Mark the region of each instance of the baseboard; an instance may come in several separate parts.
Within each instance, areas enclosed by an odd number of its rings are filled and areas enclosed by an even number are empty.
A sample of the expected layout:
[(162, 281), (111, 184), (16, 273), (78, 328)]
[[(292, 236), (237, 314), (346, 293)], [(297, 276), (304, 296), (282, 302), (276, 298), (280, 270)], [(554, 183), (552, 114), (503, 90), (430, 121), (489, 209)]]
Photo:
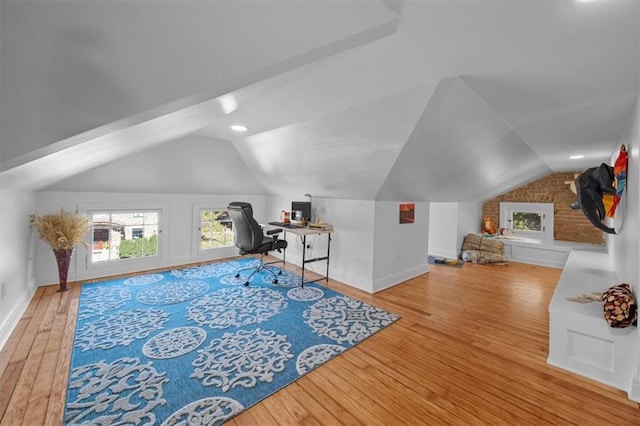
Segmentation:
[[(368, 293), (373, 293), (372, 288), (372, 282), (351, 274), (341, 270), (331, 264), (330, 269), (330, 279), (335, 280)], [(301, 255), (287, 253), (286, 259), (286, 263), (298, 266), (302, 265), (302, 259)], [(307, 266), (306, 270), (319, 274), (324, 275), (326, 264), (322, 262), (317, 263), (323, 268), (320, 272), (313, 270), (313, 266)], [(280, 254), (276, 254), (272, 252), (271, 255), (280, 259), (284, 256)]]
[[(551, 365), (560, 369), (568, 371), (576, 375), (587, 378), (594, 381), (619, 390), (627, 392), (629, 399), (632, 399), (631, 394), (629, 388), (623, 384), (613, 381), (604, 379), (598, 375), (589, 373), (577, 368), (572, 367), (562, 363), (557, 362), (549, 357), (547, 359), (547, 364)], [(630, 387), (633, 388), (633, 382)], [(638, 384), (640, 385), (640, 381)]]
[(383, 279), (374, 280), (373, 285), (373, 293), (383, 290), (408, 280), (415, 277), (423, 274), (429, 272), (428, 266), (425, 261), (425, 264), (417, 266), (413, 268), (382, 278)]
[(331, 278), (344, 284), (350, 286), (368, 293), (373, 293), (372, 288), (373, 284), (372, 282), (339, 270), (334, 272), (332, 268), (331, 273)]
[(636, 374), (632, 379), (630, 390), (629, 389), (628, 395), (629, 399), (636, 402), (640, 403), (640, 375)]
[[(334, 266), (330, 266), (330, 278), (371, 294), (378, 292), (425, 273), (429, 272), (428, 265), (425, 260), (425, 264), (417, 266), (408, 270), (373, 281), (367, 280), (344, 271)], [(299, 266), (303, 263), (300, 255), (287, 253), (286, 262)], [(310, 267), (308, 270), (324, 275), (324, 270), (320, 272), (313, 271)], [(282, 258), (282, 256), (271, 253), (275, 257)], [(324, 268), (324, 263), (320, 263), (322, 264)]]
[(455, 251), (451, 250), (433, 248), (429, 248), (429, 255), (431, 255), (437, 257), (442, 257), (452, 259), (457, 259), (459, 253)]
[(5, 344), (26, 310), (35, 292), (35, 286), (32, 284), (28, 286), (20, 298), (14, 305), (14, 307), (5, 321), (0, 327), (0, 350), (2, 350)]

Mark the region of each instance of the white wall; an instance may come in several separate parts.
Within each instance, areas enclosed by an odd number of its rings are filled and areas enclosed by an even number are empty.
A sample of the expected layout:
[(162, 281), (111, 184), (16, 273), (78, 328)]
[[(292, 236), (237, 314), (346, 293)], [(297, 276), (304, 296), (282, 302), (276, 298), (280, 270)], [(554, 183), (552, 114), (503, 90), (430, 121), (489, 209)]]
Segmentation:
[(230, 141), (196, 135), (190, 135), (173, 142), (162, 144), (91, 169), (56, 182), (41, 190), (46, 191), (136, 193), (207, 194), (265, 194), (263, 183), (256, 178)]
[[(638, 287), (638, 245), (640, 214), (640, 172), (638, 168), (640, 157), (640, 132), (638, 128), (638, 106), (636, 102), (633, 119), (629, 121), (629, 125), (621, 142), (626, 145), (629, 153), (629, 160), (627, 184), (622, 200), (616, 211), (614, 222), (617, 235), (607, 235), (607, 245), (611, 254), (617, 277), (620, 281), (632, 283)], [(614, 161), (618, 154), (617, 149), (613, 155)]]
[[(632, 152), (631, 157), (636, 159), (634, 164), (638, 165), (640, 163), (637, 160), (640, 157), (639, 153), (640, 149), (640, 90), (639, 90), (634, 112), (632, 119), (632, 132), (631, 132), (633, 140), (628, 143), (631, 145)], [(640, 357), (638, 357), (637, 364), (636, 373), (632, 381), (632, 388), (630, 394), (630, 398), (637, 402), (640, 402)], [(636, 186), (639, 193), (640, 191), (640, 173), (637, 173), (633, 182)], [(640, 294), (640, 284), (636, 281), (635, 292), (636, 296)], [(638, 268), (637, 277), (640, 277), (640, 262), (635, 262)], [(638, 43), (640, 46), (640, 30), (638, 30)], [(640, 89), (640, 73), (638, 73), (638, 86)], [(638, 10), (638, 22), (640, 22), (640, 7)], [(638, 59), (638, 69), (640, 69), (640, 56)], [(640, 198), (639, 195), (638, 205), (640, 206)], [(636, 352), (640, 355), (640, 349)], [(640, 212), (636, 214), (640, 217)], [(638, 227), (640, 233), (640, 224)], [(640, 343), (640, 339), (638, 339), (639, 345)], [(639, 206), (637, 211), (640, 210)]]
[[(203, 203), (215, 208), (226, 208), (231, 201), (247, 201), (252, 203), (257, 220), (265, 220), (265, 196), (255, 195), (150, 194), (69, 192), (51, 192), (38, 192), (36, 214), (45, 214), (55, 212), (62, 208), (71, 211), (85, 212), (90, 209), (151, 208), (163, 208), (162, 230), (159, 256), (147, 259), (117, 262), (113, 264), (90, 265), (86, 260), (87, 250), (79, 245), (70, 266), (68, 280), (73, 281), (139, 271), (147, 269), (168, 267), (238, 255), (235, 246), (203, 255), (198, 254), (195, 249), (197, 238), (194, 210)], [(35, 276), (37, 285), (56, 284), (58, 281), (55, 260), (49, 246), (38, 239), (35, 245)]]
[[(314, 197), (312, 201), (312, 217), (316, 218), (319, 214), (322, 221), (334, 225), (330, 250), (330, 277), (355, 287), (373, 293), (373, 258), (374, 236), (374, 201), (333, 199)], [(291, 201), (306, 201), (304, 196), (294, 194), (287, 196), (269, 196), (267, 212), (270, 218), (266, 221), (279, 220), (281, 211), (289, 211), (291, 207)], [(290, 245), (287, 249), (287, 260), (300, 266), (302, 255), (302, 245), (290, 233), (287, 239)], [(307, 255), (312, 257), (323, 256), (326, 252), (326, 237), (322, 235), (308, 238), (312, 246)], [(306, 265), (309, 269), (323, 273), (326, 272), (324, 261)]]
[[(399, 203), (356, 200), (333, 199), (314, 197), (312, 201), (312, 217), (320, 216), (322, 221), (333, 224), (335, 229), (332, 235), (330, 262), (330, 277), (334, 279), (371, 293), (381, 290), (428, 271), (427, 260), (429, 209), (428, 203), (415, 203), (415, 224), (399, 224)], [(281, 211), (290, 211), (291, 200), (306, 200), (302, 197), (296, 194), (285, 196), (270, 196), (267, 209), (272, 220), (279, 220)], [(299, 265), (302, 254), (302, 245), (290, 233), (287, 239), (290, 245), (287, 249), (287, 262), (291, 261)], [(312, 242), (312, 247), (306, 255), (314, 257), (326, 254), (326, 238), (318, 235)], [(307, 264), (310, 269), (324, 273), (325, 263)]]
[(415, 203), (415, 223), (399, 224), (399, 202), (375, 202), (375, 212), (373, 270), (373, 279), (372, 292), (379, 291), (416, 276), (428, 272), (427, 255), (429, 224), (429, 202)]
[(35, 212), (35, 198), (34, 193), (26, 192), (0, 191), (0, 264), (0, 347), (1, 349), (29, 303), (35, 289), (32, 264), (34, 241), (29, 223), (29, 215)]
[[(428, 233), (428, 203), (416, 203), (416, 223), (398, 225), (398, 203), (314, 198), (313, 213), (321, 215), (323, 221), (334, 224), (335, 231), (332, 235), (330, 273), (332, 278), (369, 292), (374, 292), (427, 271), (426, 264)], [(89, 279), (149, 269), (169, 267), (237, 255), (235, 247), (205, 256), (199, 255), (194, 249), (196, 236), (193, 210), (204, 203), (224, 209), (230, 201), (247, 201), (252, 203), (257, 220), (262, 223), (280, 219), (280, 210), (289, 210), (291, 201), (306, 199), (300, 196), (274, 197), (240, 195), (136, 194), (44, 191), (37, 193), (36, 214), (52, 213), (62, 208), (73, 211), (85, 212), (92, 209), (113, 208), (163, 208), (161, 253), (157, 258), (93, 265), (87, 261), (88, 250), (81, 246), (77, 248), (69, 273), (69, 281)], [(34, 257), (36, 285), (56, 284), (58, 280), (54, 257), (48, 245), (36, 238)], [(325, 235), (309, 236), (307, 256), (316, 257), (326, 254), (327, 240)], [(290, 233), (288, 238), (287, 261), (300, 265), (303, 244)], [(320, 262), (306, 266), (317, 272), (325, 272), (326, 264)]]
[[(629, 160), (627, 186), (619, 207), (622, 218), (618, 219), (618, 209), (616, 213), (616, 222), (622, 221), (621, 227), (616, 226), (617, 235), (607, 235), (607, 245), (614, 264), (617, 278), (621, 282), (629, 282), (633, 287), (637, 299), (640, 294), (640, 284), (638, 280), (640, 276), (640, 264), (638, 260), (640, 251), (638, 245), (640, 237), (640, 111), (639, 102), (637, 100), (633, 114), (621, 143), (626, 144), (629, 154)], [(632, 383), (632, 387), (629, 395), (631, 399), (640, 402), (640, 358), (638, 358), (636, 371)], [(613, 156), (617, 156), (617, 151)]]
[(456, 258), (460, 247), (457, 243), (459, 221), (458, 219), (459, 203), (453, 202), (432, 202), (429, 206), (428, 250), (429, 255), (440, 256), (448, 258)]
[(469, 233), (481, 233), (482, 209), (482, 202), (463, 202), (458, 204), (458, 232), (456, 245), (458, 253), (459, 252), (465, 236)]
[(452, 202), (430, 202), (429, 225), (429, 241), (428, 250), (430, 255), (452, 258), (457, 258), (465, 235), (469, 233), (479, 233), (481, 220), (481, 203), (477, 202), (464, 202), (460, 203)]

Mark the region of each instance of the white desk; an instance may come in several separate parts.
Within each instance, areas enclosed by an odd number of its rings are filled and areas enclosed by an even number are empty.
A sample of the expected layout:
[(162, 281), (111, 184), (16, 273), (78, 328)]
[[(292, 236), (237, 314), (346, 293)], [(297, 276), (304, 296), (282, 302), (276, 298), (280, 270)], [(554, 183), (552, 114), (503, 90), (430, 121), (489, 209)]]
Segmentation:
[[(301, 227), (289, 227), (269, 224), (270, 227), (283, 230), (285, 239), (288, 232), (302, 237), (303, 246), (302, 255), (301, 287), (303, 287), (305, 282), (304, 278), (305, 276), (305, 270), (306, 264), (321, 261), (326, 261), (326, 273), (323, 277), (313, 280), (307, 282), (316, 282), (322, 280), (328, 282), (329, 276), (329, 264), (331, 236), (334, 230), (326, 230), (317, 228)], [(325, 256), (308, 259), (306, 257), (306, 237), (309, 235), (317, 235), (319, 234), (323, 234), (327, 235), (327, 251)], [(282, 259), (283, 266), (286, 262), (286, 248), (283, 253), (283, 261)], [(279, 261), (272, 263), (278, 263)]]

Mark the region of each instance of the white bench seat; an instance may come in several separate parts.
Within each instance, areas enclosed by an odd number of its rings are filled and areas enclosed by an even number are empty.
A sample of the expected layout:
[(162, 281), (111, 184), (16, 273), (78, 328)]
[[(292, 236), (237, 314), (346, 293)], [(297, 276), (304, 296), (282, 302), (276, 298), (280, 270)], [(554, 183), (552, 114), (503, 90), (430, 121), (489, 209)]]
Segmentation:
[(567, 297), (577, 297), (594, 292), (602, 293), (610, 287), (619, 283), (606, 252), (573, 249), (569, 254), (549, 307), (549, 350), (548, 363), (625, 391), (630, 392), (632, 380), (636, 368), (638, 344), (638, 334), (637, 327), (618, 329), (609, 327), (604, 318), (602, 304), (598, 302), (584, 304), (568, 301)]
[(563, 268), (570, 252), (574, 249), (584, 249), (605, 252), (604, 246), (566, 241), (529, 238), (517, 236), (499, 237), (504, 243), (504, 251), (507, 258), (512, 261), (535, 264), (558, 268)]

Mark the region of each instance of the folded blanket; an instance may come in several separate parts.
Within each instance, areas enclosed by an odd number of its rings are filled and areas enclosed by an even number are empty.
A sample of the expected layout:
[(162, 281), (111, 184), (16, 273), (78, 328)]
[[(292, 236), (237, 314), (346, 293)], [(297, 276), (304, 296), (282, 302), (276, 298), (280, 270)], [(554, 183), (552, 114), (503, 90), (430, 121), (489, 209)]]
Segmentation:
[(508, 260), (504, 254), (504, 243), (499, 240), (491, 238), (483, 237), (479, 235), (470, 233), (465, 236), (461, 249), (463, 260), (481, 264), (494, 263), (506, 263)]

